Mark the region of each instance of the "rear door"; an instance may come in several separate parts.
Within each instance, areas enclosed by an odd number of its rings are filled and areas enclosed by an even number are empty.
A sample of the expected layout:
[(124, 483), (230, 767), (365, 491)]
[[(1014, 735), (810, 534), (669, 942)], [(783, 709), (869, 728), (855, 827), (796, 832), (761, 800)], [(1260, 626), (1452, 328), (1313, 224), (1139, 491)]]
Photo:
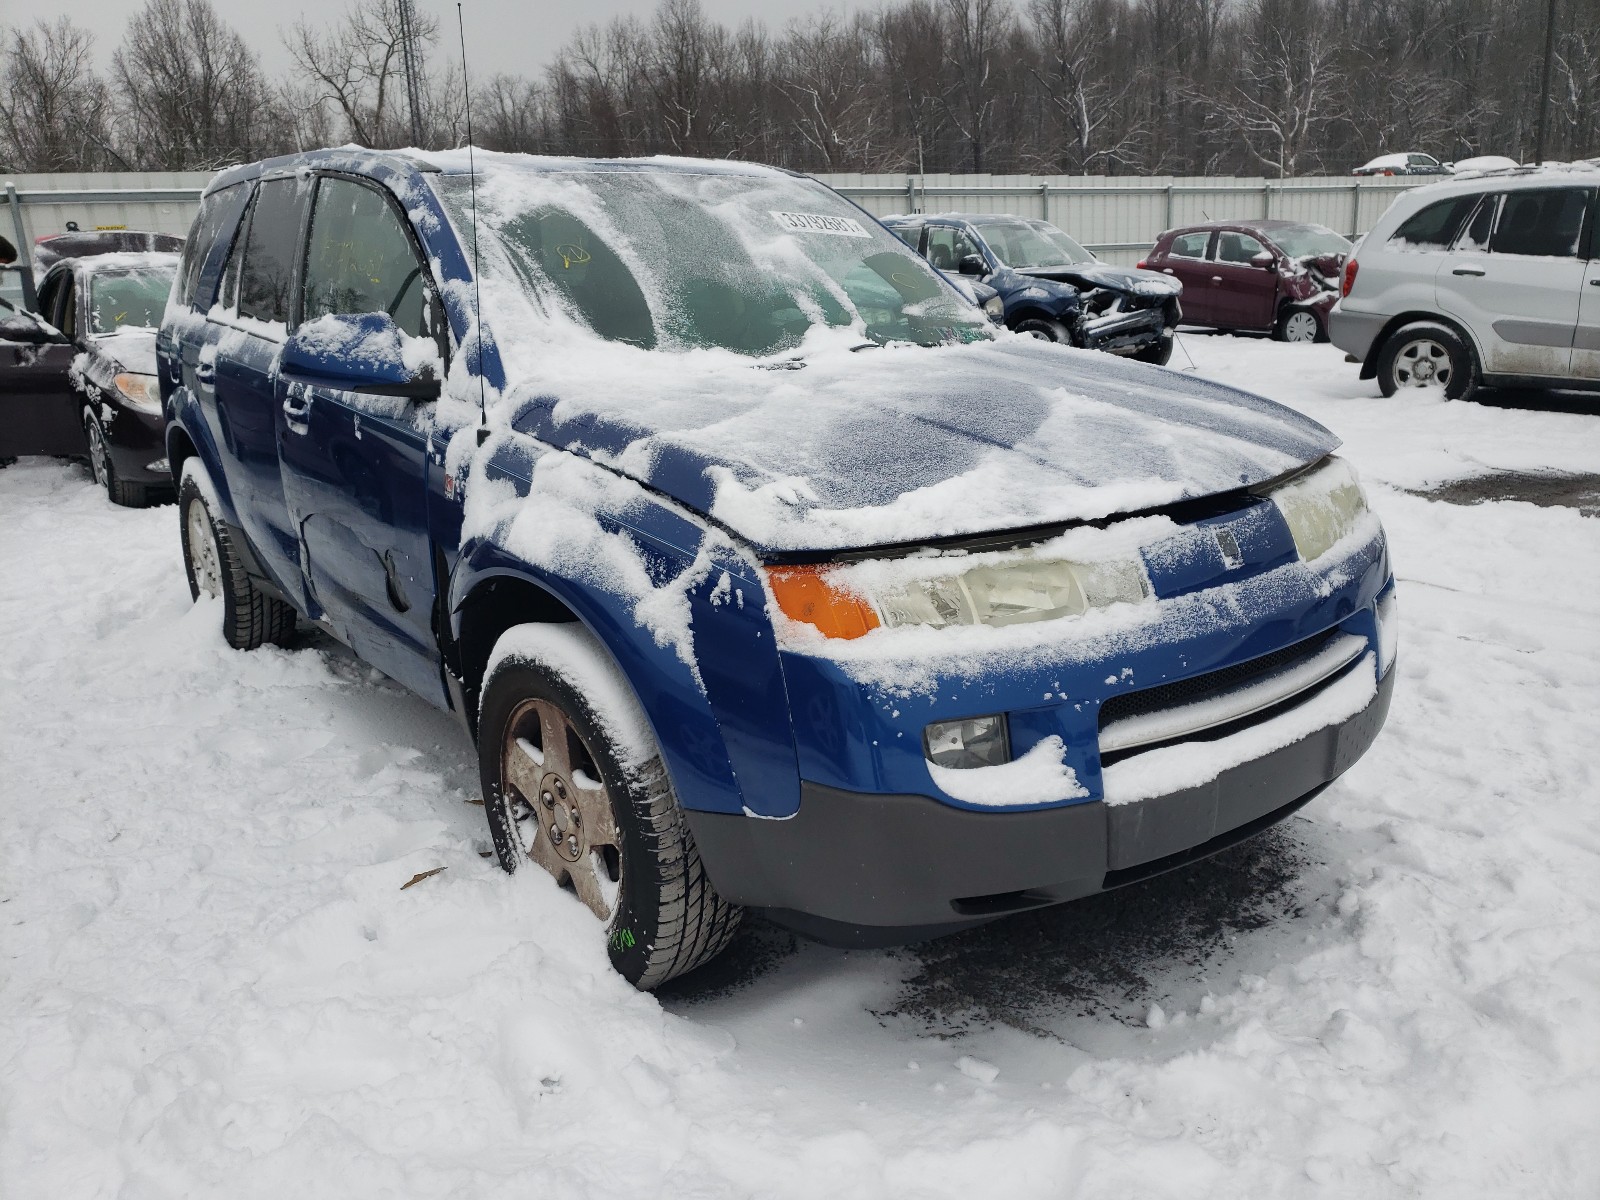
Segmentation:
[(1159, 270), (1178, 279), (1183, 285), (1182, 305), (1185, 324), (1214, 325), (1217, 319), (1217, 299), (1211, 277), (1214, 273), (1208, 260), (1214, 236), (1211, 230), (1198, 230), (1175, 236)]
[[(354, 393), (285, 375), (280, 379), (279, 432), (282, 479), (290, 515), (303, 544), (307, 590), (336, 635), (366, 661), (437, 705), (446, 706), (433, 620), (435, 586), (427, 518), (427, 452), (433, 402)], [(399, 207), (386, 192), (365, 180), (329, 175), (319, 180), (309, 231), (303, 279), (301, 321), (326, 315), (387, 312), (406, 335), (428, 338), (436, 325), (435, 292), (425, 262)]]
[(1218, 316), (1217, 324), (1225, 328), (1259, 330), (1271, 328), (1275, 318), (1275, 304), (1277, 293), (1277, 274), (1274, 268), (1256, 266), (1251, 259), (1267, 249), (1259, 239), (1248, 233), (1236, 230), (1220, 230), (1217, 235), (1212, 272), (1212, 292)]
[(298, 539), (285, 502), (277, 448), (277, 367), (286, 336), (296, 248), (301, 242), (309, 181), (292, 177), (262, 180), (224, 268), (218, 299), (207, 317), (207, 344), (199, 350), (197, 380), (213, 390), (219, 449), (240, 524), (263, 568), (283, 592), (305, 612)]
[(1484, 356), (1483, 370), (1490, 374), (1557, 378), (1569, 375), (1588, 260), (1581, 251), (1594, 189), (1570, 186), (1513, 190), (1485, 197), (1435, 277), (1440, 310), (1466, 323), (1474, 332)]
[(47, 277), (39, 294), (40, 316), (67, 338), (66, 342), (33, 343), (0, 339), (0, 458), (27, 455), (78, 455), (87, 451), (77, 400), (68, 377), (77, 350), (70, 343), (70, 330), (62, 328), (60, 321), (73, 322), (76, 316), (73, 273), (64, 266)]

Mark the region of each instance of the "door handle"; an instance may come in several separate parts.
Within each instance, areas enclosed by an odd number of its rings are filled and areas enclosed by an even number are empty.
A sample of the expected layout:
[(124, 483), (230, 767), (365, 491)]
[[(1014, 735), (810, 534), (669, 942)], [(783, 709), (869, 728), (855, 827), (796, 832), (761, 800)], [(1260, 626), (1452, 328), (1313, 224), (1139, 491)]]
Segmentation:
[(1458, 276), (1482, 277), (1487, 273), (1483, 268), (1469, 267), (1457, 267), (1452, 269), (1452, 274)]
[(1211, 281), (1215, 284), (1221, 283), (1223, 281), (1223, 277), (1215, 275), (1211, 277)]
[(1173, 268), (1163, 268), (1161, 273), (1168, 275), (1173, 275), (1174, 273)]
[(201, 361), (196, 367), (195, 373), (197, 381), (203, 384), (215, 384), (216, 372), (214, 362)]
[(1588, 282), (1590, 286), (1600, 286), (1600, 278), (1591, 278)]

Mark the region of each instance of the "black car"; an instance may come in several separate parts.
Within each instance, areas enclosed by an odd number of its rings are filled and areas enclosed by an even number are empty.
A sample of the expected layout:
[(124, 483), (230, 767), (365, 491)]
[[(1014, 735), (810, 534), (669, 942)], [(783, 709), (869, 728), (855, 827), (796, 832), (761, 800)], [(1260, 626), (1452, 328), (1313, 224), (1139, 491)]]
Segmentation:
[(7, 312), (0, 321), (0, 460), (23, 455), (84, 456), (113, 502), (139, 507), (173, 492), (164, 449), (164, 423), (155, 366), (155, 338), (179, 260), (171, 253), (109, 253), (55, 261), (38, 288), (39, 313)]
[(1181, 284), (1159, 273), (1104, 264), (1063, 231), (1045, 221), (990, 214), (942, 214), (929, 216), (885, 217), (882, 222), (939, 269), (977, 278), (998, 292), (1004, 305), (1004, 322), (1011, 330), (1051, 341), (1123, 355), (1164, 365), (1171, 356), (1173, 331), (1180, 318)]

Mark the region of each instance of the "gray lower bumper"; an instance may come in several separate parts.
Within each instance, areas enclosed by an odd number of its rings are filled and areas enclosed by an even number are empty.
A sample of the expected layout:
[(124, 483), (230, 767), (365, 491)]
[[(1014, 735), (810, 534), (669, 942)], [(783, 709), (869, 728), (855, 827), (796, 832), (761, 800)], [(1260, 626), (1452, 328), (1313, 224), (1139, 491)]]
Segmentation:
[(733, 903), (778, 910), (778, 918), (831, 941), (890, 943), (976, 924), (1008, 913), (1068, 900), (1146, 878), (1224, 849), (1287, 816), (1353, 764), (1372, 743), (1387, 714), (1395, 672), (1390, 670), (1368, 707), (1342, 724), (1328, 727), (1282, 749), (1225, 771), (1212, 783), (1138, 803), (1108, 807), (1099, 801), (1014, 814), (960, 810), (922, 796), (855, 793), (804, 782), (800, 812), (785, 821), (691, 811), (687, 815), (712, 884)]
[(1341, 305), (1335, 307), (1329, 314), (1328, 322), (1329, 338), (1332, 343), (1365, 364), (1375, 341), (1388, 320), (1387, 316), (1347, 310)]

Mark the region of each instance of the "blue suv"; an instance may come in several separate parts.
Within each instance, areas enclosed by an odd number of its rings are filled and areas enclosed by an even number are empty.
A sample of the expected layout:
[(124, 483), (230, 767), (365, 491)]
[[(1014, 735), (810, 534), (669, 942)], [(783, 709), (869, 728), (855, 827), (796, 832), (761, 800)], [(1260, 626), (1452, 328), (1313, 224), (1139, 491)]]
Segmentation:
[(859, 944), (927, 937), (1149, 877), (1244, 839), (1306, 803), (1365, 751), (1385, 718), (1396, 659), (1393, 584), (1383, 530), (1325, 428), (1261, 398), (1159, 369), (1048, 347), (992, 326), (924, 260), (861, 210), (813, 180), (760, 166), (664, 159), (612, 161), (325, 150), (226, 170), (207, 187), (158, 340), (160, 383), (191, 591), (211, 599), (233, 647), (285, 641), (304, 619), (463, 724), (477, 744), (489, 829), (505, 870), (537, 864), (588, 907), (620, 973), (648, 988), (700, 965), (727, 943), (745, 906), (823, 939)]

